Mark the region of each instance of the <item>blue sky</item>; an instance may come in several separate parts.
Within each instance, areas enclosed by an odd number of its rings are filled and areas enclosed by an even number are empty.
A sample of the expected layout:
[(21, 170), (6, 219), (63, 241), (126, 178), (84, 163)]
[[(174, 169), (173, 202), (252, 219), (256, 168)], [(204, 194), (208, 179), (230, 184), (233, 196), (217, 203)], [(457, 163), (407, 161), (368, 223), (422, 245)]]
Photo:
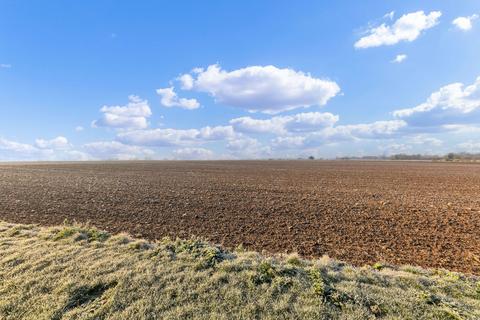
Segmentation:
[(331, 158), (338, 156), (407, 153), (442, 154), (451, 151), (480, 152), (480, 1), (296, 1), (294, 5), (289, 1), (78, 1), (12, 1), (0, 0), (0, 160), (173, 159), (209, 159), (280, 158), (313, 156)]

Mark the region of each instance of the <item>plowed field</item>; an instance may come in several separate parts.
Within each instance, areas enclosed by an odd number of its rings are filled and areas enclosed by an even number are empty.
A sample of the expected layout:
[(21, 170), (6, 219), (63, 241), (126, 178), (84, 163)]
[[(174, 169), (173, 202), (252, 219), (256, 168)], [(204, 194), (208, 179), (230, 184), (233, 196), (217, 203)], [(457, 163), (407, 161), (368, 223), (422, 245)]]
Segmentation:
[(297, 252), (308, 257), (326, 255), (359, 265), (383, 261), (394, 264), (410, 264), (480, 274), (480, 165), (474, 164), (417, 162), (299, 161), (212, 161), (207, 162), (117, 162), (0, 164), (0, 219), (11, 222), (50, 225), (61, 224), (65, 219), (86, 222), (112, 232), (126, 231), (136, 236), (154, 239), (166, 236), (181, 237), (198, 236), (231, 248), (241, 244), (250, 249), (271, 252)]

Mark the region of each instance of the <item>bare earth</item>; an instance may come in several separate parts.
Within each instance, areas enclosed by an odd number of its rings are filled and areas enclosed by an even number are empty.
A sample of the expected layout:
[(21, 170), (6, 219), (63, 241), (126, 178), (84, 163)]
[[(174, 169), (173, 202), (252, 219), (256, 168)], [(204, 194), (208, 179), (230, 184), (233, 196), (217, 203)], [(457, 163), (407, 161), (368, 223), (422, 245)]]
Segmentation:
[(250, 249), (271, 252), (297, 252), (308, 257), (326, 255), (358, 265), (381, 261), (396, 264), (411, 264), (426, 267), (440, 267), (457, 271), (480, 274), (480, 164), (414, 162), (298, 161), (212, 161), (207, 162), (119, 162), (0, 164), (0, 220), (19, 223), (60, 224), (66, 219), (87, 222), (112, 232), (126, 231), (134, 235), (154, 239), (168, 236), (185, 238), (194, 235), (231, 248), (241, 244)]

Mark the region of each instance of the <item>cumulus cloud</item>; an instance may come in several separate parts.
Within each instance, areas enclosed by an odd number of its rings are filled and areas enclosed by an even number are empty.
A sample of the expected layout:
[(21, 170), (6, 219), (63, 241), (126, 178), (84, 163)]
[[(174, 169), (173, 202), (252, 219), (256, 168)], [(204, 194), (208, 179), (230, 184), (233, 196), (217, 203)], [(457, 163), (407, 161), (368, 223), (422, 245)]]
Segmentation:
[(248, 133), (264, 133), (285, 134), (285, 129), (284, 127), (285, 123), (285, 119), (282, 117), (276, 117), (269, 119), (256, 119), (249, 117), (241, 117), (230, 120), (230, 123), (237, 132)]
[(300, 113), (295, 115), (285, 116), (276, 116), (269, 119), (262, 120), (260, 119), (254, 119), (250, 117), (241, 117), (230, 120), (230, 123), (236, 131), (246, 133), (262, 133), (285, 134), (289, 132), (302, 132), (315, 131), (333, 125), (338, 121), (339, 117), (330, 113), (311, 112), (307, 113)]
[(442, 14), (440, 11), (433, 11), (426, 15), (423, 10), (403, 15), (391, 25), (384, 23), (379, 26), (371, 28), (367, 31), (367, 35), (359, 39), (355, 44), (355, 48), (359, 49), (382, 46), (385, 45), (393, 45), (403, 41), (412, 42), (420, 36), (422, 32), (433, 27), (438, 24), (438, 20)]
[(124, 106), (103, 106), (100, 110), (103, 114), (102, 118), (93, 122), (91, 126), (98, 127), (108, 127), (120, 129), (142, 129), (148, 126), (147, 118), (151, 116), (152, 113), (147, 101), (143, 100), (139, 97), (134, 95), (130, 95), (128, 104)]
[(98, 141), (85, 144), (83, 148), (86, 152), (94, 158), (101, 159), (129, 160), (149, 158), (155, 154), (153, 150), (137, 146), (126, 145), (121, 143), (117, 141)]
[(439, 127), (443, 130), (440, 131), (448, 131), (454, 133), (466, 134), (465, 133), (471, 134), (476, 133), (480, 133), (480, 128), (479, 124), (449, 124), (447, 125), (443, 125)]
[(84, 130), (84, 127), (82, 126), (77, 126), (76, 128), (75, 126), (75, 131), (80, 132)]
[(415, 135), (417, 136), (413, 136), (411, 140), (412, 143), (418, 145), (427, 145), (431, 146), (438, 147), (443, 145), (443, 141), (437, 138), (427, 136), (423, 135)]
[(173, 158), (177, 160), (210, 160), (215, 159), (215, 155), (211, 150), (203, 148), (180, 148), (182, 149), (177, 149), (173, 151)]
[(178, 77), (177, 81), (178, 80), (179, 80), (181, 84), (181, 88), (184, 90), (190, 90), (192, 89), (194, 84), (194, 80), (192, 76), (189, 74), (185, 74)]
[(14, 153), (24, 153), (30, 154), (36, 152), (38, 149), (34, 147), (35, 146), (29, 144), (21, 143), (3, 138), (0, 137), (0, 150), (13, 152)]
[(62, 136), (57, 137), (50, 140), (40, 139), (36, 139), (35, 142), (35, 146), (40, 149), (58, 149), (58, 150), (62, 149), (66, 149), (71, 147), (70, 142), (69, 144), (68, 139)]
[(183, 75), (179, 78), (184, 89), (208, 93), (219, 103), (247, 110), (251, 112), (261, 112), (269, 114), (274, 114), (293, 109), (318, 105), (324, 105), (341, 91), (339, 87), (334, 81), (315, 78), (308, 74), (288, 68), (281, 69), (274, 66), (252, 66), (231, 71), (224, 70), (218, 65), (210, 65), (206, 70), (198, 68), (193, 70), (191, 74)]
[(332, 127), (328, 127), (319, 132), (315, 132), (312, 136), (309, 137), (311, 143), (320, 142), (330, 143), (347, 140), (370, 139), (382, 139), (389, 138), (397, 134), (401, 129), (407, 127), (407, 122), (400, 120), (388, 120), (386, 121), (378, 121), (370, 123), (361, 124), (341, 125)]
[(285, 129), (289, 132), (304, 132), (315, 131), (324, 128), (331, 127), (339, 120), (339, 116), (328, 113), (310, 112), (312, 113), (302, 113), (291, 116), (286, 117)]
[(95, 160), (90, 155), (82, 151), (76, 150), (69, 150), (65, 152), (64, 152), (62, 157), (61, 160), (68, 161), (82, 161)]
[(469, 140), (471, 141), (468, 141), (458, 144), (458, 147), (461, 151), (473, 153), (479, 153), (480, 151), (480, 142)]
[(213, 127), (207, 126), (200, 129), (197, 138), (201, 140), (205, 140), (209, 141), (216, 140), (225, 140), (230, 139), (235, 137), (235, 132), (232, 126), (217, 126)]
[(257, 139), (249, 137), (239, 137), (241, 138), (230, 140), (227, 144), (227, 148), (235, 157), (240, 158), (263, 158), (271, 156), (271, 147), (262, 145)]
[(391, 141), (387, 144), (381, 143), (378, 145), (378, 149), (382, 151), (382, 154), (387, 155), (402, 153), (433, 154), (439, 154), (447, 152), (440, 147), (443, 145), (443, 141), (437, 138), (422, 134), (417, 135), (404, 137), (400, 139)]
[(202, 143), (210, 141), (226, 140), (235, 137), (235, 132), (231, 126), (221, 126), (211, 127), (207, 126), (200, 129), (173, 129), (169, 128), (165, 129), (136, 130), (134, 131), (122, 132), (117, 135), (118, 140), (124, 143), (134, 145), (155, 146), (159, 147), (174, 146), (183, 146)]
[(480, 119), (480, 77), (478, 77), (474, 83), (466, 87), (461, 83), (452, 83), (441, 88), (437, 91), (431, 94), (427, 101), (413, 108), (400, 109), (393, 112), (394, 117), (406, 120), (410, 126), (414, 126), (423, 127), (449, 125), (455, 125), (473, 123), (478, 123)]
[(227, 147), (230, 150), (238, 151), (240, 150), (244, 150), (254, 147), (252, 148), (257, 148), (261, 146), (260, 142), (256, 139), (248, 137), (243, 138), (230, 141), (228, 142)]
[(321, 130), (308, 133), (303, 135), (280, 137), (275, 138), (272, 142), (276, 148), (308, 148), (315, 147), (320, 145), (336, 143), (346, 141), (352, 141), (366, 139), (389, 139), (398, 136), (401, 130), (407, 126), (406, 122), (401, 120), (390, 120), (388, 121), (378, 121), (370, 123), (343, 125), (326, 127)]
[(0, 160), (13, 161), (28, 161), (51, 160), (85, 160), (89, 157), (85, 153), (71, 149), (72, 147), (64, 137), (59, 137), (49, 140), (37, 139), (34, 144), (23, 143), (10, 140), (0, 137)]
[(452, 24), (456, 26), (459, 29), (463, 31), (467, 31), (471, 29), (472, 29), (472, 22), (477, 19), (478, 19), (479, 16), (476, 14), (472, 14), (474, 15), (463, 17), (458, 17), (452, 21)]
[(407, 59), (407, 55), (405, 54), (400, 54), (396, 56), (392, 61), (392, 63), (401, 63)]
[(288, 136), (284, 137), (280, 136), (272, 140), (272, 144), (274, 148), (279, 149), (299, 149), (304, 147), (305, 146), (305, 142), (307, 138), (304, 136)]
[(177, 146), (189, 144), (194, 141), (199, 132), (197, 129), (189, 129), (185, 130), (179, 129), (172, 129), (170, 128), (164, 129), (156, 128), (158, 129), (142, 130), (138, 130), (120, 133), (116, 136), (118, 140), (124, 143), (134, 145), (160, 146)]
[(117, 141), (98, 141), (85, 144), (79, 149), (74, 149), (67, 139), (61, 136), (50, 140), (42, 139), (36, 139), (34, 144), (21, 143), (0, 137), (0, 161), (69, 161), (102, 160), (109, 160), (113, 159), (118, 160), (144, 159), (153, 157), (155, 154), (153, 150), (144, 147), (127, 145), (121, 143)]
[(382, 154), (388, 156), (401, 153), (408, 153), (412, 152), (412, 146), (407, 144), (401, 143), (390, 143), (392, 144), (378, 146), (378, 150), (380, 150)]
[(165, 107), (177, 107), (189, 110), (197, 109), (200, 105), (198, 101), (194, 99), (179, 98), (173, 87), (166, 88), (156, 89), (157, 94), (161, 97), (161, 104)]
[(391, 12), (385, 14), (384, 17), (385, 18), (389, 18), (387, 19), (393, 20), (395, 13), (395, 11), (391, 11)]

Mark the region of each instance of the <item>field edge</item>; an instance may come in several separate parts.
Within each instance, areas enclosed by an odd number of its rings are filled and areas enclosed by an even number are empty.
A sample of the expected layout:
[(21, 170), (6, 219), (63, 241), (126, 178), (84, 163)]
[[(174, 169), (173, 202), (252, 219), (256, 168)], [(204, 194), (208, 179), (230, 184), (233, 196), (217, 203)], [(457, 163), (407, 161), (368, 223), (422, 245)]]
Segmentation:
[(199, 239), (175, 240), (166, 238), (154, 242), (133, 238), (126, 234), (113, 235), (87, 225), (73, 224), (51, 227), (0, 222), (0, 318), (5, 319), (142, 319), (154, 316), (168, 319), (183, 318), (209, 319), (254, 318), (328, 318), (359, 319), (373, 318), (458, 319), (480, 319), (480, 277), (439, 269), (427, 269), (409, 266), (396, 266), (377, 263), (371, 266), (357, 267), (325, 257), (306, 260), (294, 254), (269, 256), (240, 249), (229, 251)]

